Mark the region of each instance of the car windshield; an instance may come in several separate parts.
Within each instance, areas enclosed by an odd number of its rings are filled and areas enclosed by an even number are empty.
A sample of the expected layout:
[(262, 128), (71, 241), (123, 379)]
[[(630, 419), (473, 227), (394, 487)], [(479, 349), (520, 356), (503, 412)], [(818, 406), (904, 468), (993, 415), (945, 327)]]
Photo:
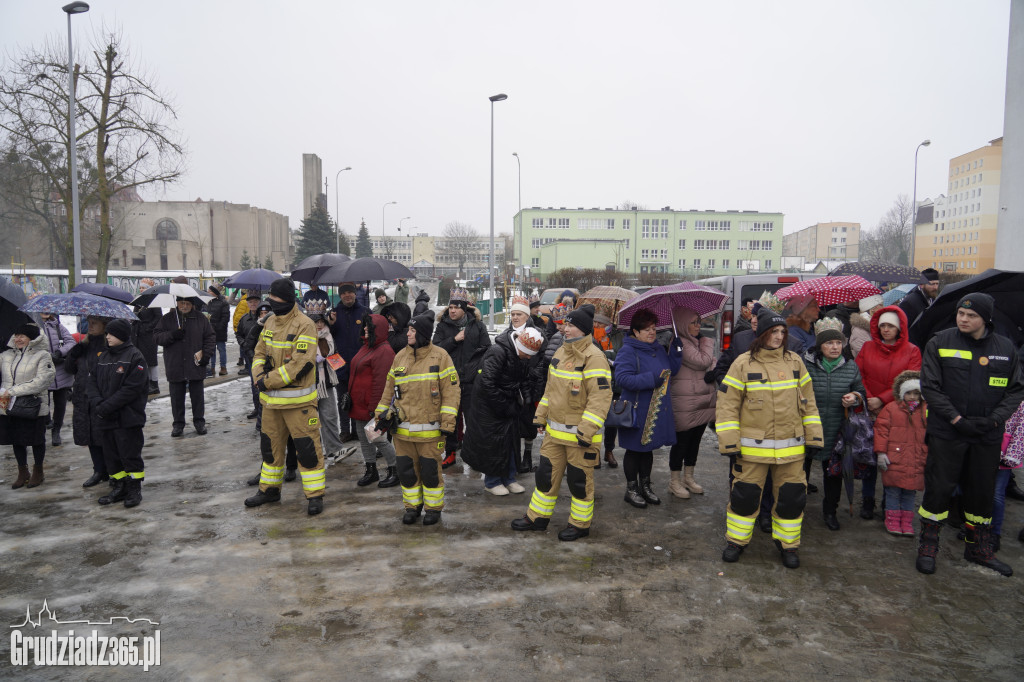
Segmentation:
[(560, 296), (564, 290), (547, 290), (542, 296), (540, 300), (541, 304), (553, 304), (558, 302)]

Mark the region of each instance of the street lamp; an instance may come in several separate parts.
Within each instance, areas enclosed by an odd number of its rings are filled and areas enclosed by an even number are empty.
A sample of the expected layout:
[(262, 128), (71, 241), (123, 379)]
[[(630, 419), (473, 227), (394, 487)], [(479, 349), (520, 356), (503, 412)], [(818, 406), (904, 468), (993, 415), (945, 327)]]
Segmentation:
[(73, 55), (71, 21), (71, 15), (88, 12), (90, 8), (86, 2), (76, 1), (63, 6), (62, 10), (68, 15), (68, 74), (69, 82), (68, 86), (69, 96), (68, 114), (69, 120), (69, 149), (72, 201), (73, 240), (74, 262), (74, 282), (72, 286), (81, 283), (81, 256), (78, 185), (77, 154), (75, 119), (75, 87), (73, 71)]
[(336, 217), (335, 221), (336, 241), (336, 254), (340, 254), (340, 212), (338, 196), (338, 180), (341, 172), (352, 170), (352, 167), (346, 167), (336, 172)]
[(525, 288), (523, 288), (522, 278), (525, 272), (522, 259), (522, 246), (523, 230), (521, 210), (522, 210), (521, 193), (521, 165), (520, 158), (517, 152), (512, 152), (517, 161), (517, 173), (519, 220), (519, 232), (516, 236), (518, 247), (519, 257), (518, 257), (520, 273), (520, 287), (525, 292)]
[(382, 242), (381, 247), (382, 251), (385, 247), (384, 246), (385, 226), (384, 224), (385, 218), (385, 210), (387, 205), (392, 205), (397, 204), (397, 201), (391, 201), (385, 203), (382, 207)]
[(405, 217), (400, 219), (400, 225), (398, 229), (399, 232), (401, 232), (402, 228), (402, 222), (403, 224), (404, 220), (411, 219), (411, 217)]
[(489, 284), (490, 294), (489, 317), (489, 330), (493, 332), (495, 328), (494, 323), (494, 264), (495, 260), (494, 243), (494, 106), (495, 102), (507, 100), (507, 95), (502, 93), (488, 97), (491, 103), (491, 142), (490, 195), (490, 228), (489, 251)]
[(912, 204), (912, 247), (911, 262), (912, 266), (916, 266), (916, 222), (917, 210), (916, 197), (917, 175), (917, 167), (918, 153), (921, 147), (931, 145), (930, 139), (926, 139), (919, 144), (915, 150), (913, 195)]

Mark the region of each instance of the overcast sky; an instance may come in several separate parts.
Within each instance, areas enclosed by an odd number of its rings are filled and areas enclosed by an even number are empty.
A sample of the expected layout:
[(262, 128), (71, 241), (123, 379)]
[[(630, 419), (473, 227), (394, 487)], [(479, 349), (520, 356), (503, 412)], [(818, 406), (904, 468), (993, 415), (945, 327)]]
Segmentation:
[[(72, 18), (76, 43), (89, 40), (103, 25), (120, 27), (136, 59), (174, 100), (189, 150), (189, 171), (183, 182), (154, 199), (214, 199), (254, 205), (286, 214), (296, 230), (302, 217), (301, 154), (315, 153), (322, 157), (331, 214), (335, 211), (335, 175), (341, 167), (340, 224), (350, 236), (364, 217), (372, 235), (380, 234), (383, 203), (388, 235), (400, 225), (439, 235), (448, 221), (463, 221), (486, 233), (489, 227), (490, 95), (507, 92), (509, 100), (495, 104), (495, 232), (510, 231), (518, 207), (516, 158), (522, 161), (522, 206), (612, 207), (628, 199), (651, 208), (780, 211), (788, 233), (820, 221), (849, 220), (872, 228), (899, 193), (912, 194), (914, 149), (926, 137), (933, 145), (920, 151), (918, 199), (944, 193), (949, 160), (1002, 135), (1009, 0), (814, 2), (715, 1), (611, 2), (350, 1), (95, 0), (89, 13)], [(63, 0), (0, 0), (0, 43), (10, 53), (50, 38), (67, 41)]]

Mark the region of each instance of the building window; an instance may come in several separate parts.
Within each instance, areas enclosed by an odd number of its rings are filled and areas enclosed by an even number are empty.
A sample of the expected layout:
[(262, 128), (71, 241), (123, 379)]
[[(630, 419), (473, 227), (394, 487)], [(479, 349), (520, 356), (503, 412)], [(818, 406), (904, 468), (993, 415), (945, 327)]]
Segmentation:
[(719, 240), (719, 250), (729, 250), (730, 246), (730, 240), (726, 239), (727, 240)]
[[(539, 267), (539, 258), (537, 257), (533, 257), (531, 261), (531, 264), (533, 268)], [(70, 108), (70, 103), (69, 106)], [(70, 128), (70, 123), (69, 126)]]
[(715, 260), (713, 259), (708, 259), (707, 268), (708, 269), (710, 270), (715, 268)]
[(622, 229), (625, 230), (630, 230), (631, 228), (631, 219), (623, 219), (622, 222)]
[(764, 261), (764, 268), (769, 271), (772, 267), (772, 261), (769, 259)]
[(722, 262), (722, 268), (726, 269), (730, 268), (730, 260), (728, 259), (723, 259)]
[(544, 221), (543, 218), (533, 218), (531, 222), (533, 229), (543, 229), (544, 225)]
[(680, 239), (678, 249), (682, 250), (686, 248), (686, 240), (684, 239)]
[(697, 258), (699, 259), (694, 259), (693, 264), (693, 268), (696, 269), (700, 269), (701, 267), (701, 259)]
[[(705, 240), (696, 240), (693, 242), (694, 246), (693, 245), (694, 250), (705, 250)], [(69, 106), (70, 108), (70, 103)], [(70, 123), (69, 126), (70, 128)]]
[(631, 259), (627, 258), (625, 260), (625, 267), (628, 268), (629, 268), (630, 264), (630, 260)]
[(679, 259), (678, 262), (678, 266), (681, 270), (682, 269), (686, 268), (686, 259)]
[[(650, 256), (649, 257), (650, 251), (651, 250), (646, 249), (642, 249), (641, 252), (641, 259), (644, 260), (649, 260)], [(69, 123), (69, 127), (70, 129), (70, 125)], [(69, 106), (70, 108), (70, 103)]]
[(685, 230), (687, 225), (687, 220), (683, 219), (682, 218), (679, 222), (679, 230)]
[(156, 240), (175, 241), (180, 239), (180, 233), (178, 225), (172, 220), (166, 218), (159, 221), (156, 226), (155, 232)]

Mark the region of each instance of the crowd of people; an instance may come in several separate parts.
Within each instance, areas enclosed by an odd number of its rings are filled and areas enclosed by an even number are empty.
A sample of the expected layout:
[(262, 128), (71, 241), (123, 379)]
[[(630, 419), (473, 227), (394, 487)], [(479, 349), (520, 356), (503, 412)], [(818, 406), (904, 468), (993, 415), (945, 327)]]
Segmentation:
[(181, 299), (163, 316), (141, 308), (138, 323), (89, 317), (87, 332), (78, 343), (53, 315), (18, 328), (0, 358), (0, 443), (12, 445), (19, 470), (12, 488), (43, 484), (47, 432), (56, 447), (70, 393), (75, 444), (88, 447), (93, 467), (84, 488), (111, 481), (98, 503), (138, 506), (145, 473), (142, 452), (147, 397), (158, 390), (156, 346), (162, 346), (173, 417), (171, 437), (184, 435), (186, 393), (196, 434), (206, 434), (202, 382), (217, 369), (227, 375), (227, 324), (233, 322), (243, 373), (249, 376), (262, 462), (246, 507), (280, 501), (283, 482), (300, 478), (311, 516), (323, 511), (327, 465), (357, 445), (365, 466), (354, 486), (401, 487), (404, 523), (438, 524), (445, 504), (444, 472), (459, 459), (483, 475), (483, 487), (494, 496), (526, 493), (521, 476), (535, 474), (525, 514), (510, 523), (515, 531), (546, 531), (565, 479), (571, 499), (560, 541), (588, 537), (595, 516), (594, 469), (619, 466), (613, 448), (623, 448), (624, 502), (640, 510), (661, 503), (661, 482), (653, 480), (655, 457), (668, 454), (668, 494), (682, 500), (705, 493), (694, 474), (700, 447), (710, 425), (730, 466), (723, 561), (736, 562), (758, 528), (771, 535), (784, 566), (796, 569), (813, 463), (822, 469), (822, 523), (832, 531), (841, 530), (837, 514), (844, 484), (860, 480), (860, 517), (871, 520), (881, 511), (886, 532), (920, 537), (916, 567), (932, 574), (943, 522), (959, 526), (967, 559), (1009, 576), (1013, 570), (998, 559), (1006, 493), (1020, 495), (1011, 473), (1024, 461), (1024, 387), (1017, 348), (993, 329), (994, 300), (983, 293), (967, 294), (957, 303), (955, 327), (935, 334), (922, 349), (909, 342), (909, 325), (936, 299), (938, 274), (926, 269), (924, 283), (894, 307), (871, 295), (824, 311), (811, 294), (782, 301), (770, 293), (744, 301), (730, 347), (718, 355), (697, 311), (679, 306), (668, 326), (651, 310), (639, 309), (623, 328), (568, 290), (545, 316), (536, 297), (512, 297), (505, 328), (492, 339), (468, 290), (452, 289), (446, 307), (435, 316), (423, 291), (410, 310), (408, 285), (400, 280), (393, 298), (378, 288), (371, 310), (355, 283), (342, 283), (336, 306), (315, 286), (299, 299), (291, 279), (275, 280), (265, 301), (253, 292), (240, 302), (231, 321), (229, 303), (216, 286), (204, 312), (196, 299)]

